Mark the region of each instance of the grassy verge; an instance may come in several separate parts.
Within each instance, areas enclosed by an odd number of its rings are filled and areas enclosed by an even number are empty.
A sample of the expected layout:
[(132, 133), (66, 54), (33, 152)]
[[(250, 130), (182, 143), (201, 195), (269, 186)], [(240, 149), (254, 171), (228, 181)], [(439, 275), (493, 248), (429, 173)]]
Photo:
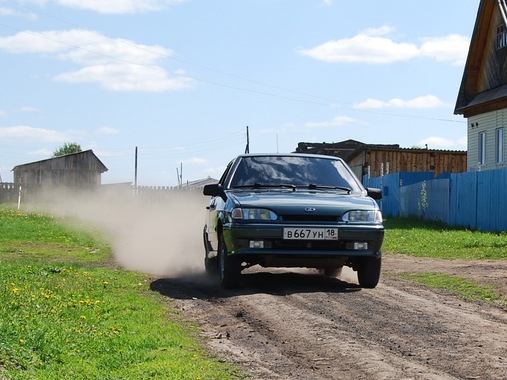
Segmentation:
[(5, 379), (232, 379), (241, 377), (232, 367), (213, 359), (199, 346), (192, 328), (179, 320), (177, 313), (169, 308), (158, 295), (149, 290), (149, 280), (145, 275), (114, 268), (108, 265), (111, 249), (94, 234), (70, 230), (51, 217), (14, 211), (0, 206), (0, 364), (0, 378)]
[[(383, 251), (422, 257), (427, 257), (444, 259), (487, 260), (507, 260), (507, 233), (486, 233), (453, 228), (441, 223), (425, 221), (414, 218), (398, 218), (385, 220), (386, 234)], [(401, 278), (421, 283), (431, 287), (447, 290), (458, 296), (469, 300), (490, 302), (507, 299), (505, 295), (500, 294), (493, 287), (485, 286), (464, 277), (432, 272), (422, 273), (404, 273), (400, 275)], [(501, 304), (506, 304), (507, 302), (502, 300)]]
[(498, 233), (489, 233), (453, 228), (441, 223), (425, 221), (413, 218), (399, 218), (385, 220), (386, 236), (383, 248), (385, 252), (393, 252), (407, 254), (420, 257), (428, 257), (448, 259), (489, 259), (494, 260), (507, 259), (507, 236), (506, 232)]
[(477, 301), (498, 301), (502, 296), (496, 292), (494, 288), (480, 285), (476, 282), (460, 276), (452, 276), (445, 274), (433, 272), (427, 272), (423, 273), (404, 273), (400, 275), (401, 278), (421, 283), (434, 288), (443, 289), (466, 299)]

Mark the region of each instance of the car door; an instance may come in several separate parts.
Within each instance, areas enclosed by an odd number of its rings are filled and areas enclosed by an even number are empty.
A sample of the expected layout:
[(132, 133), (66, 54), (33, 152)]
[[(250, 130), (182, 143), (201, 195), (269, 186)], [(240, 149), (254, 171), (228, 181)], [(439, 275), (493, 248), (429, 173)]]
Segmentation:
[[(218, 195), (215, 195), (210, 198), (210, 202), (206, 208), (207, 212), (205, 224), (205, 231), (210, 245), (212, 250), (215, 251), (218, 249), (218, 233), (217, 228), (218, 224), (218, 220), (223, 209), (225, 204), (224, 200)], [(234, 161), (231, 161), (228, 165), (226, 169), (220, 179), (218, 183), (219, 186), (223, 186), (229, 171)]]

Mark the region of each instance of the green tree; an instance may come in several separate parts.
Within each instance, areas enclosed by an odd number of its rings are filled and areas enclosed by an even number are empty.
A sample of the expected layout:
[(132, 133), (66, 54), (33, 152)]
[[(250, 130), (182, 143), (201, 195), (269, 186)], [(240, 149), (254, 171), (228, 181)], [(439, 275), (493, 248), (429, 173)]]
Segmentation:
[(64, 145), (56, 149), (53, 153), (53, 157), (57, 157), (69, 154), (81, 152), (82, 150), (81, 146), (79, 144), (75, 143), (65, 143)]

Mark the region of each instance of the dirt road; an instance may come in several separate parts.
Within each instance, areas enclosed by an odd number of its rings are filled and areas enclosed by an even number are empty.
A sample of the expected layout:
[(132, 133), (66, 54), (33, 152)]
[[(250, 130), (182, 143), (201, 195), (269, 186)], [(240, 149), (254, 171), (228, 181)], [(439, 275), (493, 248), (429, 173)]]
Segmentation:
[(243, 285), (241, 289), (230, 291), (223, 290), (214, 282), (201, 275), (160, 279), (152, 282), (152, 289), (168, 297), (172, 306), (181, 310), (184, 317), (200, 324), (204, 332), (203, 339), (212, 352), (243, 367), (254, 379), (507, 379), (507, 308), (488, 304), (469, 302), (442, 291), (434, 290), (397, 278), (396, 273), (407, 271), (437, 271), (468, 276), (481, 283), (494, 286), (500, 291), (505, 291), (507, 286), (507, 262), (484, 262), (478, 263), (416, 259), (403, 256), (385, 255), (381, 282), (376, 289), (361, 289), (356, 286), (355, 273), (345, 270), (341, 280), (326, 278), (312, 270), (249, 270), (243, 274)]

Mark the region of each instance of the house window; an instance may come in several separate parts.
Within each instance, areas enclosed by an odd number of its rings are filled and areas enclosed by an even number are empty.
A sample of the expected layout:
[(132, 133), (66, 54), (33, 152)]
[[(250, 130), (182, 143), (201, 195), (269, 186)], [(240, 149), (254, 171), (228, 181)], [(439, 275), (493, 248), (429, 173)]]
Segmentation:
[(484, 132), (479, 132), (478, 139), (478, 164), (483, 166), (486, 162), (486, 133)]
[(497, 49), (501, 49), (505, 47), (507, 47), (507, 30), (504, 24), (498, 26), (496, 30), (497, 34), (496, 39), (496, 47)]
[(497, 128), (495, 131), (495, 155), (496, 163), (499, 164), (504, 162), (504, 137), (503, 128)]

